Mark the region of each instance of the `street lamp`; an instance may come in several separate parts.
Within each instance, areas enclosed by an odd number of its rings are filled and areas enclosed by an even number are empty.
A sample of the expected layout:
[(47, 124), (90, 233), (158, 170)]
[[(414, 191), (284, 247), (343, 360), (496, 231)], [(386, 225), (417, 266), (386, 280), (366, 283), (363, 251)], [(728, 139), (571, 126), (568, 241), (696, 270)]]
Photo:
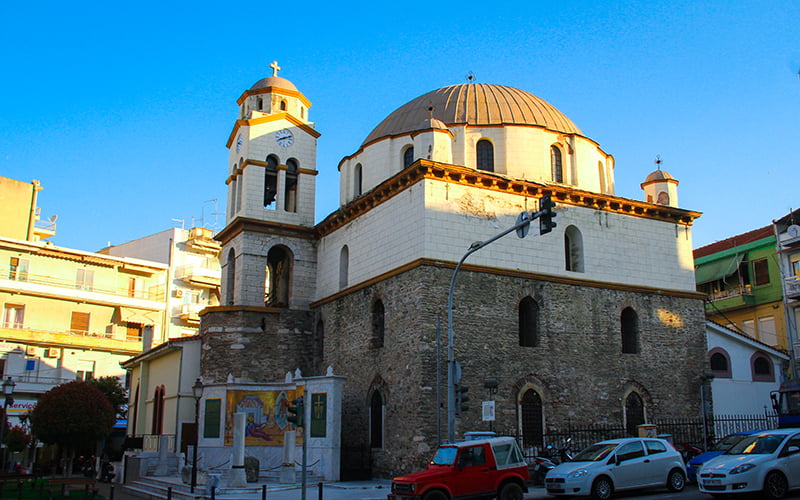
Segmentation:
[[(7, 424), (7, 410), (9, 405), (13, 405), (14, 401), (12, 395), (16, 385), (11, 376), (9, 376), (2, 384), (2, 388), (5, 399), (3, 407), (3, 415), (2, 422), (0, 422), (0, 447), (2, 444), (4, 437), (5, 428)], [(6, 454), (5, 447), (3, 447), (2, 458), (2, 470), (5, 471), (6, 463)]]
[(191, 493), (194, 493), (194, 490), (197, 483), (197, 468), (198, 456), (199, 434), (199, 413), (200, 403), (203, 393), (204, 387), (200, 378), (198, 377), (192, 386), (193, 394), (195, 401), (195, 442), (193, 454), (193, 463), (191, 477)]

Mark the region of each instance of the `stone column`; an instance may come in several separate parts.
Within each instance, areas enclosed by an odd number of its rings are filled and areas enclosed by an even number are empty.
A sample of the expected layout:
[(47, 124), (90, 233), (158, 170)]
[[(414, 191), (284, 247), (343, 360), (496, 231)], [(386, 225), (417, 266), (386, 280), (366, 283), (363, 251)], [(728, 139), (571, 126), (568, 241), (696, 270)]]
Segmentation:
[(244, 467), (245, 445), (245, 425), (246, 413), (234, 413), (233, 445), (232, 456), (232, 467), (229, 482), (229, 487), (247, 487), (246, 472)]

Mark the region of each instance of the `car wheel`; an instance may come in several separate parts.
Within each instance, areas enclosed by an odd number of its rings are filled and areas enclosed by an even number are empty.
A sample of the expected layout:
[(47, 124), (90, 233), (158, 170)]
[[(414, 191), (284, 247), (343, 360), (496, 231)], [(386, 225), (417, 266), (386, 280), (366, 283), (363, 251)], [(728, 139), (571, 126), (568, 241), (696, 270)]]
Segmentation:
[(607, 500), (612, 496), (613, 492), (613, 484), (609, 478), (605, 476), (601, 476), (594, 481), (592, 485), (591, 494), (592, 498), (599, 500)]
[(786, 496), (788, 489), (788, 484), (786, 478), (780, 472), (771, 472), (766, 476), (764, 487), (764, 491), (769, 499), (780, 499)]
[(444, 492), (440, 490), (434, 490), (427, 493), (423, 496), (423, 500), (448, 500), (448, 496)]
[(498, 498), (500, 500), (523, 500), (523, 495), (522, 488), (518, 484), (514, 483), (508, 483), (503, 485), (500, 491)]
[(667, 487), (672, 491), (679, 492), (683, 490), (685, 486), (686, 482), (685, 477), (683, 473), (680, 469), (673, 469), (669, 474), (667, 483)]

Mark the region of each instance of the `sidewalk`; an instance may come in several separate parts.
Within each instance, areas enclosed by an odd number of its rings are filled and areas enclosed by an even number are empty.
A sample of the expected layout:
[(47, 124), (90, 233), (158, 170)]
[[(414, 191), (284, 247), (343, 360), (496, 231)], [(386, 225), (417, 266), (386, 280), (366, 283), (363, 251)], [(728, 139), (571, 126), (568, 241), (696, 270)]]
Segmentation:
[[(306, 500), (385, 500), (390, 491), (390, 480), (378, 480), (347, 482), (324, 483), (321, 492), (318, 484), (308, 484), (306, 491)], [(286, 488), (279, 485), (268, 485), (266, 495), (268, 500), (302, 500), (302, 491), (301, 487)], [(143, 500), (138, 496), (133, 496), (125, 492), (123, 485), (114, 482), (113, 500)], [(549, 498), (543, 487), (531, 487), (524, 496), (525, 500), (529, 500)], [(112, 484), (106, 483), (98, 483), (99, 492), (103, 495), (106, 500), (111, 499), (111, 490)], [(261, 495), (245, 497), (239, 500), (261, 500)], [(229, 496), (223, 496), (224, 500), (237, 500)]]

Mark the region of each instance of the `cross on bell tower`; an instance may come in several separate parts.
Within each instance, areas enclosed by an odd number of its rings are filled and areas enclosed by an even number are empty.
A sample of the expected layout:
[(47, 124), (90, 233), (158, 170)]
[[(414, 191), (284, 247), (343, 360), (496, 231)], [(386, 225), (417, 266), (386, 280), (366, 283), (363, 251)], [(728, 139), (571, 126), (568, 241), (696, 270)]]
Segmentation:
[(281, 69), (277, 62), (278, 61), (273, 61), (269, 66), (273, 71), (272, 77), (276, 77), (278, 76), (277, 74), (280, 69)]

